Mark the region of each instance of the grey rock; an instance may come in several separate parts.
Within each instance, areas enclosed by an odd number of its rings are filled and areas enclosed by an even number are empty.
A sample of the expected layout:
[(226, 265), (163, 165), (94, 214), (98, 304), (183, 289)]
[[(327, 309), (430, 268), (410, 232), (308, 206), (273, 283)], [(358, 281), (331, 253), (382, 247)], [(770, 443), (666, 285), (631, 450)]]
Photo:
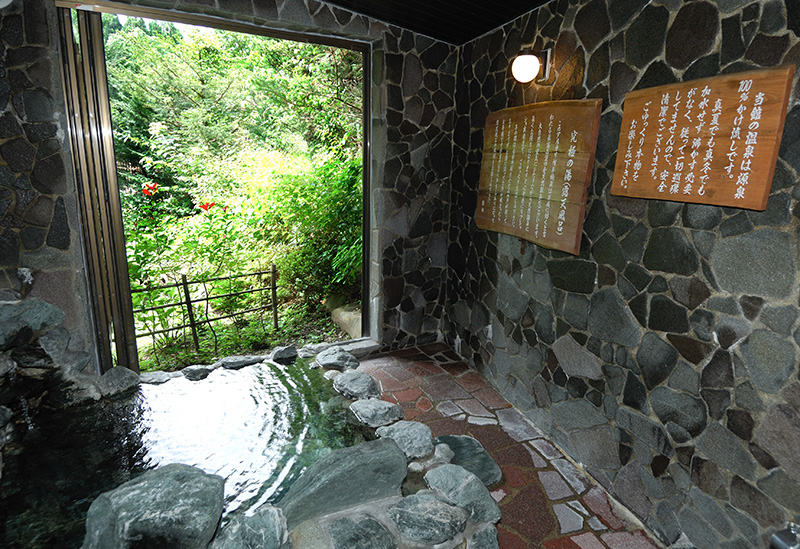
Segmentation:
[(756, 296), (781, 298), (786, 297), (793, 291), (795, 284), (796, 268), (793, 255), (785, 252), (793, 247), (789, 234), (772, 229), (762, 229), (743, 235), (722, 239), (717, 245), (712, 257), (714, 273), (720, 286), (726, 291)]
[(335, 378), (333, 382), (334, 389), (343, 395), (349, 398), (362, 399), (376, 398), (380, 396), (380, 390), (374, 379), (366, 373), (353, 370), (347, 370)]
[(734, 346), (746, 337), (751, 333), (751, 325), (745, 318), (724, 314), (719, 316), (716, 326), (714, 330), (721, 347), (724, 349), (728, 349)]
[(467, 549), (499, 549), (498, 534), (496, 527), (493, 525), (489, 525), (474, 533), (467, 542)]
[(265, 357), (261, 356), (229, 356), (221, 359), (214, 364), (214, 367), (222, 367), (226, 369), (238, 370), (244, 367), (263, 362)]
[(205, 365), (200, 364), (196, 365), (191, 365), (186, 367), (181, 370), (181, 373), (188, 379), (192, 381), (198, 381), (206, 378), (215, 369), (213, 365)]
[(738, 407), (753, 411), (761, 411), (765, 409), (764, 404), (753, 385), (748, 381), (747, 381), (737, 386), (735, 390), (735, 402)]
[(397, 548), (397, 542), (386, 526), (370, 515), (363, 515), (352, 518), (346, 517), (332, 521), (328, 529), (334, 549), (393, 549)]
[(697, 269), (699, 265), (696, 252), (682, 229), (671, 228), (656, 228), (652, 232), (643, 257), (643, 264), (646, 269), (689, 276), (693, 274)]
[(564, 430), (568, 432), (577, 429), (587, 429), (594, 426), (606, 424), (607, 420), (601, 411), (599, 410), (587, 400), (581, 399), (560, 402), (552, 405), (550, 410), (556, 423)]
[(298, 352), (298, 356), (301, 358), (310, 358), (317, 355), (326, 350), (331, 348), (334, 345), (330, 343), (320, 343), (316, 344), (307, 344), (302, 347)]
[[(541, 302), (548, 302), (553, 286), (549, 275), (545, 272), (537, 272), (532, 267), (519, 272), (519, 275), (514, 277), (518, 281), (520, 289), (526, 294)], [(527, 304), (527, 299), (523, 299), (522, 303)]]
[(209, 475), (197, 468), (181, 464), (170, 464), (147, 472), (111, 491), (101, 494), (90, 506), (86, 520), (86, 534), (83, 544), (84, 549), (94, 548), (101, 549), (109, 548), (162, 547), (193, 549), (206, 547), (212, 539), (223, 510), (223, 491), (224, 479), (216, 475)]
[(511, 278), (501, 271), (498, 275), (497, 292), (497, 308), (501, 311), (514, 322), (518, 322), (521, 318), (529, 301), (527, 297), (514, 282)]
[(599, 359), (594, 355), (581, 346), (568, 334), (558, 339), (551, 347), (553, 351), (558, 359), (560, 365), (568, 376), (579, 376), (597, 380), (602, 379), (603, 375), (601, 364)]
[(682, 530), (693, 544), (697, 547), (719, 547), (719, 541), (715, 535), (710, 525), (695, 511), (688, 506), (684, 506), (678, 514), (678, 519)]
[(674, 451), (670, 444), (668, 436), (662, 427), (653, 421), (631, 410), (624, 407), (620, 407), (617, 412), (617, 423), (620, 428), (630, 431), (636, 437), (640, 439), (647, 444), (650, 448), (663, 455), (670, 457)]
[(699, 435), (705, 427), (707, 422), (707, 409), (703, 400), (667, 387), (658, 387), (650, 393), (650, 403), (655, 413), (663, 423), (673, 422), (683, 428), (693, 436)]
[(679, 444), (682, 444), (690, 441), (692, 437), (690, 433), (685, 429), (679, 425), (675, 423), (671, 422), (667, 422), (665, 425), (667, 432), (674, 441)]
[(766, 330), (755, 330), (741, 345), (741, 353), (756, 387), (767, 393), (777, 393), (782, 387), (794, 370), (796, 357), (794, 345), (786, 339)]
[(311, 519), (305, 521), (293, 528), (290, 532), (290, 537), (291, 547), (309, 549), (330, 549), (331, 545), (330, 535), (324, 527), (317, 520)]
[(638, 470), (641, 466), (635, 462), (631, 462), (624, 468), (620, 472), (615, 480), (613, 493), (615, 497), (633, 512), (639, 519), (644, 520), (650, 513), (652, 505), (641, 481)]
[(379, 399), (363, 399), (355, 401), (351, 404), (350, 409), (361, 423), (373, 428), (385, 426), (400, 420), (404, 417), (404, 413), (402, 409), (399, 405), (390, 403)]
[(677, 363), (679, 354), (670, 344), (664, 341), (656, 334), (652, 332), (647, 332), (642, 339), (642, 343), (636, 355), (637, 361), (642, 370), (643, 378), (648, 389), (652, 389), (668, 378)]
[(67, 348), (69, 343), (70, 335), (69, 331), (61, 327), (46, 331), (38, 336), (38, 342), (44, 351), (56, 362), (60, 362), (67, 352)]
[(560, 529), (560, 533), (563, 534), (581, 530), (584, 526), (584, 517), (569, 506), (563, 503), (560, 503), (553, 505), (552, 509), (557, 519)]
[(0, 428), (5, 427), (9, 422), (13, 416), (12, 410), (4, 406), (0, 406)]
[(513, 408), (497, 409), (495, 413), (502, 428), (510, 437), (517, 441), (524, 441), (541, 437), (542, 433), (523, 416), (520, 412)]
[(416, 494), (405, 497), (401, 502), (390, 507), (387, 512), (402, 536), (412, 542), (430, 544), (439, 544), (448, 541), (465, 530), (468, 516), (465, 510), (442, 501), (432, 494)]
[(294, 362), (298, 355), (297, 347), (292, 343), (291, 345), (278, 347), (273, 350), (269, 355), (272, 360), (281, 364), (286, 364)]
[(485, 485), (473, 474), (460, 466), (451, 464), (444, 464), (426, 473), (424, 479), (429, 488), (442, 495), (449, 502), (466, 510), (469, 514), (469, 520), (476, 522), (484, 522), (495, 523), (499, 521), (501, 516), (500, 507), (492, 497)]
[(707, 495), (694, 485), (690, 490), (690, 497), (695, 507), (699, 510), (701, 514), (723, 537), (728, 538), (733, 534), (733, 529), (723, 510), (715, 500), (715, 499)]
[(687, 392), (694, 395), (699, 395), (700, 385), (700, 374), (685, 362), (680, 362), (676, 367), (670, 376), (668, 383), (669, 387), (679, 390)]
[(748, 452), (744, 449), (736, 436), (717, 422), (711, 422), (697, 441), (697, 450), (716, 463), (729, 469), (740, 476), (750, 479), (754, 478), (756, 464)]
[(750, 540), (749, 547), (754, 547), (760, 545), (760, 530), (758, 524), (754, 520), (732, 506), (727, 502), (724, 507), (726, 512), (730, 518), (731, 522), (733, 522), (741, 533), (749, 540)]
[(350, 369), (354, 369), (358, 367), (359, 363), (358, 359), (352, 354), (340, 347), (336, 346), (324, 350), (317, 355), (316, 361), (322, 368), (340, 370)]
[(789, 476), (783, 469), (776, 469), (763, 479), (759, 480), (757, 484), (759, 489), (772, 499), (781, 505), (795, 511), (800, 511), (800, 484)]
[(137, 389), (139, 381), (139, 375), (129, 369), (122, 366), (116, 366), (103, 374), (97, 381), (97, 386), (103, 397), (113, 397), (126, 395), (132, 393)]
[(776, 404), (769, 408), (768, 412), (755, 431), (755, 440), (761, 447), (772, 455), (786, 472), (795, 480), (800, 481), (800, 455), (797, 451), (797, 442), (800, 438), (800, 413), (794, 408), (785, 404)]
[(611, 427), (607, 425), (601, 425), (589, 429), (577, 430), (570, 433), (570, 439), (576, 459), (586, 466), (612, 470), (620, 468), (620, 461), (618, 447), (614, 438), (614, 433)]
[(382, 438), (388, 438), (393, 440), (401, 448), (408, 460), (420, 458), (427, 456), (433, 452), (433, 442), (431, 432), (429, 427), (423, 423), (412, 421), (400, 421), (392, 425), (381, 427), (376, 430), (377, 435)]
[(486, 486), (490, 486), (500, 481), (502, 477), (502, 471), (494, 460), (477, 440), (471, 437), (463, 435), (444, 435), (433, 440), (436, 445), (443, 443), (448, 445), (454, 453), (452, 463), (460, 466), (476, 475)]
[(11, 357), (9, 353), (0, 353), (0, 376), (3, 376), (17, 368), (17, 364)]
[(586, 297), (579, 294), (570, 293), (567, 296), (564, 307), (564, 317), (569, 324), (580, 330), (585, 330), (588, 326), (588, 315), (590, 300)]
[(683, 220), (684, 226), (697, 229), (713, 230), (720, 222), (722, 218), (722, 210), (718, 206), (699, 204), (686, 204), (683, 213)]
[(784, 514), (782, 510), (766, 496), (760, 491), (739, 476), (735, 476), (731, 481), (730, 498), (730, 503), (736, 508), (744, 512), (745, 514), (754, 519), (763, 527), (774, 527), (783, 523), (784, 519)]
[(594, 293), (591, 298), (588, 324), (590, 332), (599, 339), (616, 343), (628, 347), (634, 347), (639, 344), (640, 332), (637, 322), (617, 290), (612, 288), (607, 288)]
[(251, 515), (239, 515), (224, 527), (214, 539), (208, 549), (282, 549), (287, 548), (288, 532), (286, 520), (281, 510), (269, 504), (263, 504)]
[(320, 459), (303, 472), (277, 504), (284, 512), (290, 530), (305, 520), (376, 500), (400, 495), (402, 483), (407, 473), (407, 463), (405, 455), (395, 442), (389, 439), (381, 439), (359, 444), (355, 446), (334, 451)]
[(798, 316), (798, 311), (796, 307), (792, 306), (783, 306), (781, 307), (768, 307), (763, 310), (760, 317), (761, 321), (774, 331), (780, 334), (789, 337), (791, 328)]
[(59, 325), (64, 319), (65, 315), (59, 308), (44, 301), (37, 297), (31, 297), (20, 301), (0, 302), (0, 347), (11, 341), (22, 328), (28, 327), (35, 332)]
[(169, 372), (161, 371), (152, 371), (148, 372), (142, 372), (139, 377), (140, 384), (141, 383), (157, 385), (162, 384), (170, 380), (174, 376), (171, 376)]
[(564, 458), (557, 458), (550, 461), (577, 494), (583, 494), (589, 487), (588, 481), (582, 473), (570, 462)]

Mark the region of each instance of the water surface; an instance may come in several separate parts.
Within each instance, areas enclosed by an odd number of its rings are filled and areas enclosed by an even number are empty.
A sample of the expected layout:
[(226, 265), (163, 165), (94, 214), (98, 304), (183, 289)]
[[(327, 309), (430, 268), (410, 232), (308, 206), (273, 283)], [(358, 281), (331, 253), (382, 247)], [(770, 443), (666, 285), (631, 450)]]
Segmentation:
[(359, 435), (347, 425), (342, 414), (325, 414), (322, 407), (330, 396), (330, 384), (322, 378), (321, 371), (309, 369), (305, 361), (288, 367), (265, 362), (236, 371), (217, 369), (204, 380), (192, 382), (181, 376), (161, 385), (142, 385), (137, 393), (121, 401), (105, 401), (91, 407), (64, 411), (42, 410), (32, 418), (33, 425), (8, 452), (0, 481), (0, 547), (78, 547), (83, 539), (85, 514), (92, 500), (102, 493), (158, 465), (178, 462), (192, 465), (226, 478), (224, 521), (261, 503), (278, 501), (302, 470), (327, 451), (357, 443)]

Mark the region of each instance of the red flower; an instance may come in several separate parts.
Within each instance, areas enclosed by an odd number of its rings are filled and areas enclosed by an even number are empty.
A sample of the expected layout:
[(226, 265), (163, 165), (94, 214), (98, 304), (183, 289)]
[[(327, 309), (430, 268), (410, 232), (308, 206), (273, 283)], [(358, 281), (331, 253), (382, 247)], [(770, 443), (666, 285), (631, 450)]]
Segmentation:
[(216, 202), (207, 202), (205, 203), (199, 205), (201, 206), (199, 206), (202, 210), (207, 211), (216, 204), (214, 203)]
[(143, 194), (147, 196), (152, 196), (157, 190), (157, 183), (153, 182), (155, 183), (150, 183), (145, 185), (145, 188), (142, 189)]

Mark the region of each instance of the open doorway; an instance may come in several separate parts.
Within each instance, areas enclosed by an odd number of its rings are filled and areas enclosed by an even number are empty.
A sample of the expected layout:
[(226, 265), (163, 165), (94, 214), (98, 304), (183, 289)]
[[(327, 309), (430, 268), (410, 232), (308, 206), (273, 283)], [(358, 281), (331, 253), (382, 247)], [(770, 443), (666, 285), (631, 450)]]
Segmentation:
[[(111, 223), (98, 222), (100, 236), (86, 242), (115, 240), (116, 249), (96, 251), (98, 271), (115, 271), (125, 264), (131, 278), (109, 293), (133, 295), (128, 324), (109, 322), (108, 341), (126, 340), (130, 365), (132, 344), (138, 343), (138, 357), (147, 369), (162, 366), (152, 349), (171, 347), (184, 355), (174, 368), (222, 353), (259, 351), (293, 338), (302, 342), (331, 337), (336, 331), (316, 333), (328, 315), (321, 305), (325, 299), (358, 304), (367, 285), (365, 264), (364, 141), (365, 84), (363, 51), (338, 47), (352, 44), (321, 44), (284, 40), (247, 33), (108, 14), (74, 13), (77, 58), (94, 54), (95, 74), (75, 70), (85, 82), (95, 81), (99, 89), (107, 78), (107, 101), (107, 124), (113, 124), (113, 163), (105, 152), (107, 172), (93, 204), (84, 207), (84, 216), (110, 215)], [(120, 202), (97, 208), (116, 187)], [(112, 363), (125, 364), (118, 345), (109, 353)], [(122, 259), (119, 240), (125, 243)], [(81, 18), (95, 19), (82, 25)]]

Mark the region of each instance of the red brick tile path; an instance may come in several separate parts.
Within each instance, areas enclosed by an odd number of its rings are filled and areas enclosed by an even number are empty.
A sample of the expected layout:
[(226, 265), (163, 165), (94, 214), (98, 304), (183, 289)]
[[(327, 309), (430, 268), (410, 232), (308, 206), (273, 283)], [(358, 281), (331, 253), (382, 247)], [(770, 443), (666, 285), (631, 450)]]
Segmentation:
[[(519, 414), (511, 406), (480, 374), (471, 369), (444, 343), (436, 343), (361, 359), (360, 368), (380, 381), (383, 400), (400, 403), (407, 419), (420, 421), (430, 426), (433, 436), (466, 434), (478, 439), (503, 470), (502, 482), (489, 488), (502, 509), (502, 519), (497, 525), (500, 549), (540, 548), (545, 549), (647, 549), (661, 547), (640, 525), (631, 522), (601, 487), (586, 476), (583, 480), (584, 489), (579, 493), (569, 479), (563, 479), (551, 460), (565, 457)], [(562, 525), (552, 506), (561, 504)], [(564, 513), (564, 503), (577, 512)]]

